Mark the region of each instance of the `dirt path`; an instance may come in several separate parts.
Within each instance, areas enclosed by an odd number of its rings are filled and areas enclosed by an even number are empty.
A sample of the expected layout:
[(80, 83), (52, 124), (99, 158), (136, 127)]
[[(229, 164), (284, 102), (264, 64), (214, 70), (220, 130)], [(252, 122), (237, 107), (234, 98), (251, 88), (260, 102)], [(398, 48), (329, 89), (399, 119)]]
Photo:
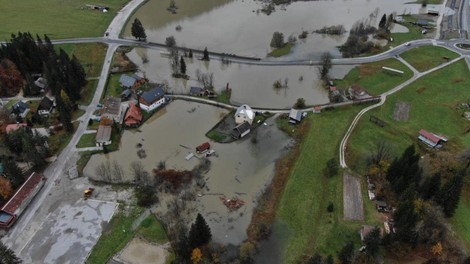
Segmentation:
[(360, 182), (357, 178), (352, 176), (347, 173), (344, 173), (343, 180), (343, 201), (344, 219), (347, 220), (360, 220), (360, 221), (364, 220), (364, 215), (363, 202)]

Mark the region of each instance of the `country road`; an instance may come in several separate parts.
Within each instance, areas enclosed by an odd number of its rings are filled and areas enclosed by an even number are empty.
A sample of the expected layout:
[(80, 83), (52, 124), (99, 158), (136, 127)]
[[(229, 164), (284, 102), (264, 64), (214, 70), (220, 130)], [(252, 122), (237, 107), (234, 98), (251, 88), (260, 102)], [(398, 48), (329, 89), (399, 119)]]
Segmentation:
[[(85, 113), (80, 119), (78, 128), (69, 143), (62, 151), (54, 162), (44, 171), (44, 175), (48, 178), (42, 190), (32, 202), (6, 236), (2, 238), (3, 243), (16, 252), (20, 257), (29, 253), (22, 251), (30, 241), (32, 236), (40, 229), (43, 218), (50, 208), (55, 209), (53, 205), (58, 201), (51, 201), (50, 194), (54, 189), (57, 183), (65, 174), (71, 158), (77, 151), (76, 146), (82, 134), (86, 131), (89, 119), (95, 110), (95, 107), (99, 102), (105, 87), (113, 55), (118, 47), (124, 45), (161, 50), (166, 50), (166, 45), (159, 43), (149, 43), (119, 38), (125, 24), (135, 9), (145, 2), (145, 0), (132, 0), (118, 13), (109, 26), (106, 37), (81, 38), (53, 40), (53, 44), (77, 43), (106, 43), (108, 47), (96, 90), (92, 102), (85, 108)], [(453, 63), (464, 56), (470, 56), (470, 50), (463, 50), (456, 48), (455, 43), (470, 43), (466, 40), (441, 40), (423, 39), (412, 41), (407, 45), (403, 44), (377, 55), (354, 58), (336, 58), (332, 60), (333, 65), (353, 65), (377, 61), (398, 56), (403, 52), (418, 46), (433, 45), (444, 47), (462, 55), (458, 58), (423, 73), (419, 73), (413, 68), (414, 75), (412, 78), (391, 90), (381, 95), (381, 101), (377, 104), (365, 108), (355, 117), (343, 139), (340, 146), (340, 163), (342, 167), (347, 167), (344, 155), (348, 139), (355, 126), (363, 114), (370, 110), (383, 104), (388, 96), (398, 91), (419, 78), (434, 71)], [(321, 61), (317, 58), (310, 58), (303, 60), (291, 60), (268, 58), (258, 60), (234, 57), (229, 59), (233, 63), (256, 65), (271, 66), (319, 65)], [(468, 27), (468, 9), (467, 0), (461, 5), (466, 9), (465, 14), (460, 15), (462, 27), (465, 31)], [(288, 109), (269, 110), (287, 114)], [(221, 58), (212, 52), (211, 58), (217, 60)], [(49, 202), (49, 207), (43, 208), (45, 201)], [(234, 105), (224, 105), (224, 107), (234, 108)], [(184, 96), (173, 96), (178, 99)]]

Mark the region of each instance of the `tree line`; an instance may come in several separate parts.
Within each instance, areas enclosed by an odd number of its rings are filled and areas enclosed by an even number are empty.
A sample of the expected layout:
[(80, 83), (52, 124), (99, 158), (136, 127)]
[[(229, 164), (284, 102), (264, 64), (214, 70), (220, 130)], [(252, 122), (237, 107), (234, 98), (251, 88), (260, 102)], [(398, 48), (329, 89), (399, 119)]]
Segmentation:
[[(68, 132), (74, 131), (71, 122), (71, 112), (75, 110), (77, 101), (81, 98), (81, 88), (87, 84), (85, 71), (79, 61), (75, 56), (69, 57), (67, 53), (62, 49), (57, 52), (46, 34), (43, 41), (37, 34), (35, 40), (30, 33), (18, 33), (18, 35), (13, 34), (11, 40), (7, 43), (0, 46), (0, 92), (2, 96), (10, 96), (15, 95), (22, 88), (24, 96), (35, 96), (40, 94), (40, 88), (34, 84), (35, 76), (42, 76), (47, 80), (47, 84), (52, 94), (55, 98), (60, 120)], [(14, 80), (6, 81), (2, 76), (2, 70), (9, 72), (13, 72)]]

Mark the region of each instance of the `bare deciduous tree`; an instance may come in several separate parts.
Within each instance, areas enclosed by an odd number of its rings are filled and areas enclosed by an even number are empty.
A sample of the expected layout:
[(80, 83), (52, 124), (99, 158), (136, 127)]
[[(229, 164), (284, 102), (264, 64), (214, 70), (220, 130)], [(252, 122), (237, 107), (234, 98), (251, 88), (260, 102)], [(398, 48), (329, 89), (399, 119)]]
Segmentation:
[(111, 164), (108, 159), (108, 161), (104, 162), (97, 166), (96, 171), (95, 170), (97, 177), (98, 175), (98, 179), (104, 182), (106, 182), (111, 183), (112, 179), (112, 171)]
[(113, 178), (115, 179), (113, 179), (115, 183), (121, 183), (123, 182), (124, 172), (121, 165), (115, 160), (114, 160), (112, 164), (112, 173), (114, 177)]
[(142, 186), (147, 184), (148, 182), (148, 172), (146, 171), (145, 170), (143, 165), (142, 162), (138, 161), (133, 161), (130, 166), (131, 173), (134, 175), (134, 180), (136, 183), (137, 184)]

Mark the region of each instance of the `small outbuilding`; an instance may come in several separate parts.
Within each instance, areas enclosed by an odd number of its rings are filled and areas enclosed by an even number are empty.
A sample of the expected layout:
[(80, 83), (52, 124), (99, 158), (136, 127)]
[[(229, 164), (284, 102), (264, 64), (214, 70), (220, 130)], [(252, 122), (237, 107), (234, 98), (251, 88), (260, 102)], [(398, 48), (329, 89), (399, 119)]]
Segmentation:
[(233, 129), (231, 134), (234, 139), (238, 139), (242, 138), (251, 132), (251, 125), (247, 122), (246, 121), (241, 124), (238, 125)]
[(14, 104), (10, 110), (11, 116), (12, 117), (14, 118), (17, 117), (25, 118), (27, 114), (28, 114), (30, 109), (28, 104), (22, 101), (18, 101), (18, 102)]
[(129, 75), (124, 74), (120, 76), (119, 82), (122, 87), (128, 88), (132, 88), (137, 81), (138, 79), (133, 76), (129, 76)]
[(107, 97), (104, 102), (103, 104), (103, 108), (101, 110), (101, 115), (102, 117), (106, 117), (114, 120), (115, 122), (120, 123), (121, 121), (121, 98), (113, 97)]
[(204, 94), (204, 89), (200, 87), (196, 87), (192, 86), (191, 88), (190, 86), (190, 90), (189, 94), (192, 96), (203, 96)]
[(426, 144), (428, 146), (432, 148), (441, 148), (443, 144), (444, 143), (448, 141), (448, 140), (446, 137), (434, 134), (423, 129), (422, 128), (419, 132), (419, 134), (418, 139), (422, 142)]
[(360, 86), (356, 84), (352, 84), (350, 88), (353, 92), (355, 96), (362, 96), (366, 95), (366, 91)]
[(300, 123), (302, 119), (303, 115), (303, 112), (300, 110), (294, 109), (292, 108), (289, 113), (289, 123), (294, 124)]
[(210, 147), (210, 144), (207, 142), (206, 142), (202, 144), (197, 147), (196, 146), (196, 151), (198, 154), (202, 154), (208, 151), (209, 151)]
[(376, 207), (379, 212), (387, 212), (388, 210), (388, 205), (386, 201), (381, 200), (377, 200), (376, 203)]
[(313, 113), (321, 113), (321, 108), (322, 110), (321, 106), (314, 106), (313, 109)]

